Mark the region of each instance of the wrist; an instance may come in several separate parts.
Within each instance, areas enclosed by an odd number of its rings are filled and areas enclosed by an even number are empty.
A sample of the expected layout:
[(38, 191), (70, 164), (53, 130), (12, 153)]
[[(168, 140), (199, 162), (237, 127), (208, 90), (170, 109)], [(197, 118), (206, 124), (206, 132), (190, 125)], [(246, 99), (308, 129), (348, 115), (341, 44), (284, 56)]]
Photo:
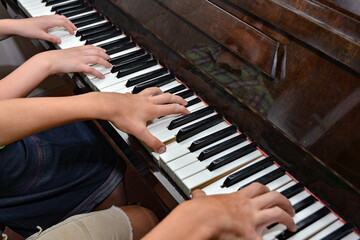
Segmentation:
[(16, 20), (10, 19), (2, 19), (4, 20), (0, 20), (0, 27), (1, 31), (0, 36), (0, 40), (1, 40), (5, 39), (14, 35), (17, 35), (17, 24)]

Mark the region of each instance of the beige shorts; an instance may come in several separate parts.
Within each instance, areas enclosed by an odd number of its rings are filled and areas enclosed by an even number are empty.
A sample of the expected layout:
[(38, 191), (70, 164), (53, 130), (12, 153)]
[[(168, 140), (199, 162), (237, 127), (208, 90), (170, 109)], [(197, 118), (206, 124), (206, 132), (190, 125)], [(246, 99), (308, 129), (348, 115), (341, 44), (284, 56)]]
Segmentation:
[(132, 226), (129, 218), (124, 211), (119, 208), (113, 206), (110, 209), (73, 216), (58, 224), (53, 226), (50, 228), (30, 236), (27, 240), (33, 240), (37, 239), (42, 240), (64, 240), (62, 239), (71, 240), (95, 240), (99, 239), (104, 240), (110, 239), (115, 240), (132, 240), (133, 238)]

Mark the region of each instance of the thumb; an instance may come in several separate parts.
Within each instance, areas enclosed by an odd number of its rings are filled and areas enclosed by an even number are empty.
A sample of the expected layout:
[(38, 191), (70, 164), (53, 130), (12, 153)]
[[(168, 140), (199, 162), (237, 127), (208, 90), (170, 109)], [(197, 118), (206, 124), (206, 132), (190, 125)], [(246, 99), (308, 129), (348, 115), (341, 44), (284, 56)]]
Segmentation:
[(145, 126), (143, 128), (138, 130), (139, 134), (136, 137), (142, 141), (150, 148), (155, 152), (159, 153), (160, 154), (165, 152), (166, 151), (166, 147), (164, 143), (163, 143), (158, 139), (151, 134)]
[(55, 44), (59, 44), (61, 43), (61, 39), (59, 37), (46, 33), (45, 33), (42, 38), (44, 40), (51, 42)]
[(196, 189), (191, 192), (192, 196), (193, 199), (203, 197), (207, 196), (206, 195), (206, 194), (203, 190), (199, 189)]

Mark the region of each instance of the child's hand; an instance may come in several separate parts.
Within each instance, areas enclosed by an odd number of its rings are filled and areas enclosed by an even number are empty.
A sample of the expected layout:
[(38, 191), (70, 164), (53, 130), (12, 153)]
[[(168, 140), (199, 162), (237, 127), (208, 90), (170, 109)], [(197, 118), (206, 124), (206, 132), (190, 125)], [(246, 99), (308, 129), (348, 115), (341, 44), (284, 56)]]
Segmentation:
[(48, 33), (47, 30), (54, 27), (63, 27), (68, 30), (70, 34), (74, 34), (76, 28), (74, 24), (64, 16), (56, 15), (48, 15), (50, 16), (45, 16), (16, 20), (13, 21), (14, 27), (14, 34), (17, 35), (29, 38), (45, 40), (57, 44), (61, 44), (61, 39)]
[(44, 61), (49, 64), (48, 75), (66, 73), (81, 72), (88, 73), (97, 77), (98, 78), (103, 79), (104, 75), (87, 64), (99, 64), (104, 66), (110, 69), (112, 65), (108, 62), (109, 56), (104, 49), (90, 45), (89, 45), (61, 50), (54, 50), (45, 52), (38, 54), (39, 61)]

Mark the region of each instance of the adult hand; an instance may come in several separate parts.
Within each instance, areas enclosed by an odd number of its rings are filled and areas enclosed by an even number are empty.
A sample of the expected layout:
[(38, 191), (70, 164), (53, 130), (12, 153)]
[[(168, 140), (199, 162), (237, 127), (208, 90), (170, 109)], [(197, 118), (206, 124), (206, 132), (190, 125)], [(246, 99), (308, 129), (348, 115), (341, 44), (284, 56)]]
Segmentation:
[(296, 227), (292, 218), (295, 213), (289, 200), (279, 193), (274, 191), (270, 191), (266, 186), (258, 183), (254, 183), (239, 191), (231, 194), (216, 195), (208, 196), (201, 190), (195, 190), (192, 192), (194, 209), (196, 211), (197, 206), (207, 212), (206, 219), (204, 224), (208, 224), (210, 233), (213, 228), (212, 239), (229, 239), (229, 238), (258, 240), (262, 239), (262, 233), (266, 226), (276, 223), (284, 224), (291, 231), (296, 231)]
[(68, 30), (70, 34), (74, 34), (74, 31), (77, 29), (73, 23), (64, 16), (58, 15), (50, 15), (44, 16), (37, 17), (18, 20), (14, 20), (14, 34), (28, 38), (45, 40), (56, 44), (60, 44), (61, 40), (59, 37), (49, 34), (47, 30), (54, 27), (63, 27)]
[(98, 78), (103, 79), (104, 75), (88, 64), (99, 64), (104, 66), (110, 69), (112, 65), (108, 62), (109, 56), (104, 49), (90, 45), (88, 45), (61, 50), (57, 50), (49, 51), (38, 54), (41, 59), (40, 61), (46, 61), (49, 65), (49, 75), (54, 74), (58, 74), (76, 72), (81, 72), (88, 73), (97, 77)]
[(105, 120), (110, 120), (117, 128), (134, 136), (143, 142), (155, 152), (162, 153), (166, 151), (166, 147), (165, 144), (151, 134), (146, 127), (147, 122), (161, 116), (172, 114), (187, 114), (190, 112), (184, 107), (187, 103), (183, 98), (169, 93), (164, 93), (158, 88), (148, 88), (137, 94), (123, 94), (119, 96), (121, 94), (112, 93), (102, 94), (103, 107), (108, 110), (104, 111), (108, 114), (103, 116)]

